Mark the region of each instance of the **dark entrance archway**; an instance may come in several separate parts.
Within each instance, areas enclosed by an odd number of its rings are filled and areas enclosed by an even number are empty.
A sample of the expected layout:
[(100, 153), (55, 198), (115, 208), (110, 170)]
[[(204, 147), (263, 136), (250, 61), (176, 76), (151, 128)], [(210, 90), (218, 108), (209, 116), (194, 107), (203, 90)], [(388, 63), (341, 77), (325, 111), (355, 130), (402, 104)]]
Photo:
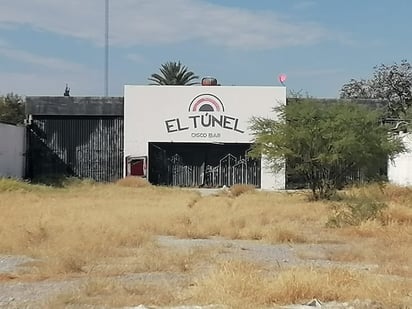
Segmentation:
[(250, 184), (260, 188), (261, 185), (261, 161), (249, 158), (248, 153), (252, 144), (246, 143), (171, 143), (153, 142), (149, 144), (149, 181), (154, 184), (163, 185), (189, 187), (216, 187), (231, 186), (234, 184)]

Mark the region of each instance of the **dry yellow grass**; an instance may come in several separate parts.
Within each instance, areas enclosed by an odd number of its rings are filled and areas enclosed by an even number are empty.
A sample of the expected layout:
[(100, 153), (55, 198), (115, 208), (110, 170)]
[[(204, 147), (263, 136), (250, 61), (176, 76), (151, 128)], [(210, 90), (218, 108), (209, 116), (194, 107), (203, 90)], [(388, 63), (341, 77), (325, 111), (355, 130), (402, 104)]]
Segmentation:
[[(226, 196), (209, 196), (197, 201), (195, 205), (176, 216), (174, 224), (162, 224), (166, 228), (157, 232), (162, 234), (193, 238), (206, 238), (212, 236), (220, 236), (231, 239), (248, 239), (261, 240), (272, 243), (287, 242), (302, 242), (318, 236), (305, 235), (305, 226), (322, 227), (327, 219), (327, 205), (320, 203), (307, 203), (304, 196), (257, 192), (250, 192), (247, 194), (243, 194), (235, 198)], [(167, 219), (174, 221), (172, 213)]]
[[(241, 193), (201, 197), (197, 191), (152, 186), (135, 179), (127, 179), (116, 184), (81, 184), (57, 189), (5, 181), (0, 182), (0, 254), (24, 254), (38, 259), (32, 272), (39, 277), (83, 276), (90, 279), (79, 293), (62, 296), (53, 302), (56, 308), (65, 304), (107, 304), (115, 306), (139, 304), (157, 305), (181, 303), (215, 303), (226, 304), (234, 308), (254, 308), (269, 305), (304, 301), (316, 296), (323, 300), (349, 300), (355, 298), (375, 299), (388, 305), (405, 304), (405, 298), (411, 290), (412, 264), (412, 222), (410, 190), (387, 186), (382, 190), (377, 186), (350, 189), (351, 194), (369, 194), (385, 200), (389, 206), (378, 219), (365, 222), (358, 226), (332, 229), (325, 226), (332, 210), (327, 202), (308, 202), (305, 195), (247, 190)], [(156, 235), (171, 235), (183, 238), (209, 238), (215, 236), (231, 239), (255, 240), (264, 243), (347, 243), (351, 250), (328, 252), (327, 259), (343, 262), (360, 262), (378, 265), (377, 274), (365, 274), (340, 269), (324, 270), (306, 268), (272, 269), (239, 261), (222, 262), (215, 259), (215, 252), (210, 249), (177, 251), (176, 249), (159, 247), (155, 242)], [(186, 274), (191, 279), (179, 286), (163, 286), (161, 294), (158, 286), (144, 288), (138, 284), (131, 287), (115, 280), (113, 276), (144, 272), (166, 272)], [(387, 280), (380, 276), (389, 274), (399, 276), (397, 280)], [(202, 268), (205, 264), (216, 267), (210, 274)], [(160, 293), (158, 302), (153, 298), (156, 293)], [(180, 293), (176, 303), (176, 290)]]
[(281, 269), (266, 269), (254, 264), (237, 261), (229, 261), (218, 264), (216, 270), (206, 277), (200, 279), (191, 291), (193, 299), (202, 303), (215, 303), (227, 305), (231, 308), (258, 308), (269, 307), (274, 304), (278, 305), (296, 303), (316, 298), (325, 301), (348, 301), (356, 299), (372, 299), (383, 304), (388, 308), (399, 304), (406, 305), (410, 301), (404, 297), (410, 293), (411, 281), (400, 281), (388, 280), (379, 276), (356, 272), (338, 268), (327, 269), (300, 267)]
[(151, 186), (151, 185), (147, 180), (146, 178), (132, 176), (128, 176), (128, 177), (123, 178), (116, 181), (116, 184), (120, 186), (129, 187), (139, 188)]
[(350, 188), (347, 192), (352, 195), (362, 195), (372, 197), (392, 204), (403, 205), (408, 207), (412, 207), (412, 187), (401, 187), (389, 184), (371, 184), (366, 186), (354, 187)]
[(347, 227), (342, 229), (338, 229), (334, 232), (342, 241), (351, 245), (351, 250), (330, 252), (329, 259), (338, 261), (361, 262), (378, 266), (377, 272), (384, 274), (412, 277), (412, 189), (390, 185), (371, 185), (363, 187), (350, 189), (348, 194), (354, 196), (364, 196), (373, 198), (373, 199), (386, 202), (388, 206), (382, 212), (375, 220), (366, 221), (355, 227)]
[(74, 292), (62, 294), (50, 300), (42, 305), (42, 308), (57, 309), (70, 307), (75, 308), (93, 306), (101, 306), (105, 308), (119, 308), (132, 305), (137, 306), (140, 304), (165, 305), (176, 304), (177, 300), (175, 294), (176, 290), (176, 286), (163, 282), (160, 284), (136, 284), (132, 285), (109, 278), (92, 278), (80, 287), (80, 289)]
[(241, 184), (236, 184), (229, 188), (229, 192), (231, 196), (236, 197), (246, 193), (255, 191), (256, 190), (255, 186), (251, 185)]
[(351, 244), (351, 250), (334, 250), (330, 252), (328, 258), (335, 261), (361, 262), (378, 266), (377, 270), (379, 273), (402, 276), (412, 278), (412, 225), (405, 226), (402, 222), (402, 225), (393, 224), (383, 226), (376, 222), (367, 222), (358, 227), (345, 228), (339, 231), (346, 243)]

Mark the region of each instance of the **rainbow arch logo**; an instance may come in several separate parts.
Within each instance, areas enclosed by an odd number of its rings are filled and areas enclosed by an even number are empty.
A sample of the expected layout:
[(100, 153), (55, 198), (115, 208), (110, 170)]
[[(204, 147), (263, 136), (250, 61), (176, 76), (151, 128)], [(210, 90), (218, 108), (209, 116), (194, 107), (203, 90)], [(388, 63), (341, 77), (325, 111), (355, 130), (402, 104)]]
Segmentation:
[(220, 99), (216, 96), (211, 94), (203, 94), (196, 96), (192, 101), (189, 106), (189, 112), (224, 112), (224, 106)]

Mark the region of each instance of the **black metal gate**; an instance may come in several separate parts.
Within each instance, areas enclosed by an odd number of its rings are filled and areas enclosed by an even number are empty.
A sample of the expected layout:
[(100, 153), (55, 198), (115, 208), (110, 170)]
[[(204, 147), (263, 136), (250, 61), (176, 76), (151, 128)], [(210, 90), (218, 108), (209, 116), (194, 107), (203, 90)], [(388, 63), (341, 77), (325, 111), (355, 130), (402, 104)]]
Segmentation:
[[(171, 151), (167, 145), (162, 145), (164, 148), (156, 144), (150, 146), (149, 161), (149, 179), (152, 183), (157, 184), (186, 187), (207, 187), (212, 188), (225, 186), (229, 187), (235, 184), (249, 184), (257, 187), (261, 187), (261, 165), (260, 160), (253, 159), (248, 156), (249, 148), (239, 155), (240, 149), (234, 149), (234, 146), (228, 147), (235, 151), (235, 153), (227, 152), (220, 156), (212, 155), (209, 154), (214, 152), (214, 145), (209, 145), (209, 148), (196, 145), (184, 145), (184, 150), (180, 153)], [(240, 148), (246, 148), (242, 144)], [(209, 155), (205, 155), (207, 151)]]

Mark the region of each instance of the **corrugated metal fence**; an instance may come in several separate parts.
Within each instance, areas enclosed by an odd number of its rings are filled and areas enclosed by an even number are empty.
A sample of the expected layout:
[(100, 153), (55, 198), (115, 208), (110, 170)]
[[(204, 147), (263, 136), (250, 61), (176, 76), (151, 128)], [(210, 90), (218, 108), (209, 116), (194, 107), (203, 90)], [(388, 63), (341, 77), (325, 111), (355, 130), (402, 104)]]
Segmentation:
[(113, 181), (122, 177), (123, 147), (123, 117), (115, 116), (106, 116), (102, 117), (90, 116), (37, 116), (28, 127), (29, 146), (28, 161), (28, 177), (33, 179), (44, 178), (51, 176), (73, 176), (101, 181)]

